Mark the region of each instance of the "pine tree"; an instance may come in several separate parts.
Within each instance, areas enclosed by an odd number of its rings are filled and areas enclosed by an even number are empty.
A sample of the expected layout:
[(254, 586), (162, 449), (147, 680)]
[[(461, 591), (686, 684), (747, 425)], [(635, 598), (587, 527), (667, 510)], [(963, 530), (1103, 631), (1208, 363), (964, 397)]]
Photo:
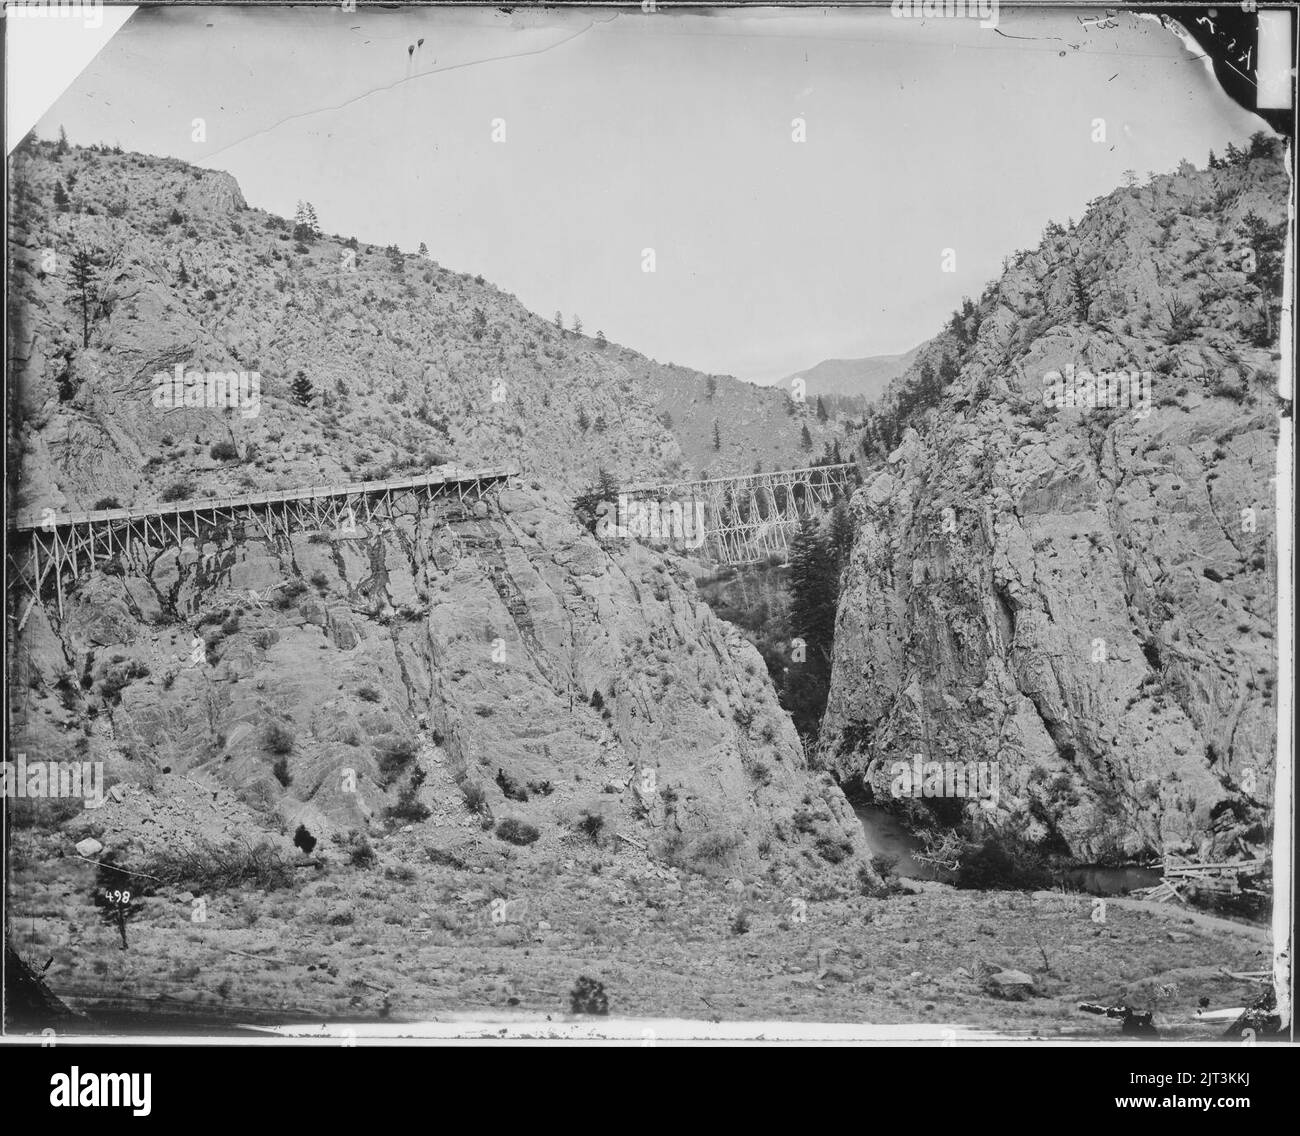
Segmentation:
[(839, 500), (832, 509), (829, 543), (836, 560), (837, 567), (842, 568), (846, 563), (854, 542), (855, 530), (853, 515), (844, 500)]
[(874, 428), (874, 422), (870, 416), (864, 421), (860, 444), (860, 449), (863, 456), (869, 458), (875, 451)]
[(607, 345), (607, 341), (604, 331), (598, 329), (595, 337), (596, 343), (599, 348), (604, 349)]
[(783, 699), (802, 737), (815, 738), (826, 703), (830, 677), (830, 661), (838, 596), (838, 566), (815, 520), (804, 517), (791, 543), (789, 578), (790, 601), (789, 624), (793, 636), (803, 641), (806, 654), (787, 669), (783, 682)]
[(1254, 255), (1254, 270), (1248, 274), (1248, 279), (1259, 291), (1263, 309), (1263, 336), (1258, 345), (1271, 345), (1273, 341), (1276, 312), (1280, 310), (1283, 284), (1285, 243), (1287, 224), (1285, 220), (1276, 225), (1271, 225), (1252, 211), (1242, 219), (1240, 235), (1248, 244)]
[(319, 226), (315, 211), (311, 203), (299, 200), (297, 204), (293, 234), (294, 238), (300, 242), (309, 243), (315, 240), (320, 234)]
[(61, 180), (57, 180), (53, 192), (53, 202), (58, 212), (68, 212), (70, 207), (69, 199), (63, 184)]
[(1091, 300), (1088, 290), (1081, 271), (1077, 265), (1072, 268), (1071, 275), (1071, 289), (1073, 294), (1076, 320), (1081, 323), (1087, 323)]
[(581, 431), (586, 432), (591, 425), (591, 421), (585, 409), (580, 407), (578, 412), (577, 423)]
[(575, 335), (581, 335), (583, 326), (580, 317), (575, 314), (573, 321), (572, 329)]
[(828, 420), (829, 416), (822, 398), (819, 394), (816, 400), (816, 415), (819, 422), (825, 424)]
[(312, 398), (314, 393), (313, 385), (300, 368), (297, 372), (292, 384), (292, 396), (295, 402), (302, 406), (307, 406)]
[(722, 442), (718, 420), (714, 419), (713, 426), (712, 437), (713, 447), (715, 451), (720, 451)]
[(801, 447), (804, 452), (809, 452), (812, 448), (812, 438), (810, 432), (806, 423), (801, 427)]
[(89, 347), (89, 331), (92, 313), (96, 303), (96, 293), (98, 282), (98, 269), (94, 255), (88, 248), (80, 247), (74, 253), (71, 259), (71, 267), (72, 303), (80, 308), (83, 326), (83, 348)]
[(574, 508), (584, 526), (594, 532), (599, 514), (598, 509), (601, 502), (616, 503), (621, 488), (612, 473), (602, 467), (598, 471), (595, 483), (577, 497), (574, 502)]
[(979, 310), (969, 297), (963, 297), (961, 308), (953, 313), (950, 319), (948, 327), (963, 347), (972, 343), (977, 336), (979, 325)]
[(917, 386), (917, 401), (922, 407), (927, 406), (937, 405), (941, 389), (938, 385), (938, 381), (933, 369), (928, 361), (923, 362), (918, 373)]
[(612, 473), (602, 467), (598, 470), (595, 487), (595, 491), (601, 500), (616, 502), (620, 491), (619, 483)]
[(65, 128), (60, 124), (58, 139), (55, 149), (56, 155), (61, 156), (68, 153), (69, 145)]
[(791, 625), (796, 634), (805, 640), (810, 658), (815, 654), (828, 661), (833, 638), (838, 592), (838, 572), (816, 518), (806, 517), (801, 520), (792, 542), (790, 557)]
[(562, 313), (557, 309), (554, 316), (554, 323), (557, 330), (563, 335), (564, 329)]
[(179, 263), (178, 282), (182, 285), (188, 285), (190, 282), (190, 277), (182, 258)]
[(1251, 136), (1247, 152), (1247, 158), (1270, 158), (1276, 156), (1279, 151), (1279, 140), (1271, 137), (1264, 132), (1260, 131)]

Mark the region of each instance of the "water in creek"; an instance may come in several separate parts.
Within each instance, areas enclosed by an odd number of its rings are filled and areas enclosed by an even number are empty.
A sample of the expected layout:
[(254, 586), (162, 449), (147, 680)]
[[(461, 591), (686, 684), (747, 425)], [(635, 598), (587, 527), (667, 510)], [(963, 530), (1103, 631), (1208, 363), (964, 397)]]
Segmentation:
[(917, 879), (937, 879), (939, 874), (934, 868), (915, 859), (913, 853), (921, 849), (921, 842), (903, 827), (898, 817), (873, 804), (854, 803), (854, 811), (862, 826), (867, 843), (873, 854), (886, 855), (896, 857), (897, 861), (894, 871), (900, 878)]
[(1061, 881), (1073, 889), (1100, 896), (1122, 896), (1140, 888), (1154, 887), (1160, 883), (1162, 873), (1157, 869), (1129, 865), (1120, 867), (1083, 866), (1060, 870), (1057, 874)]
[[(905, 828), (898, 817), (876, 805), (858, 802), (853, 805), (872, 853), (897, 857), (895, 872), (902, 879), (938, 879), (942, 874), (931, 866), (917, 860), (913, 854), (922, 849), (921, 841)], [(1160, 882), (1160, 870), (1136, 866), (1114, 867), (1078, 866), (1055, 870), (1056, 883), (1078, 891), (1101, 896), (1121, 896), (1139, 888), (1154, 887)]]

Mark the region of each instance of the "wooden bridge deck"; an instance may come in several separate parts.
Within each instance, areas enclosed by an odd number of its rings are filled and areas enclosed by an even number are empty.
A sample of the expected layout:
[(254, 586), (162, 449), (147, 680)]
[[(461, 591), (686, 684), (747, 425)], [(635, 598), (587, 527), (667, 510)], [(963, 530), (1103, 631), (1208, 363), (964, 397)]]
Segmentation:
[(263, 507), (290, 502), (399, 492), (406, 490), (449, 488), (454, 491), (487, 482), (501, 483), (519, 472), (511, 467), (488, 467), (475, 470), (450, 469), (421, 477), (391, 479), (300, 488), (281, 491), (224, 497), (204, 497), (135, 507), (82, 511), (52, 511), (53, 517), (49, 520), (29, 512), (18, 516), (10, 524), (11, 529), (20, 533), (89, 523), (131, 521), (189, 512), (209, 512), (214, 509), (225, 511)]
[[(724, 477), (630, 486), (627, 490), (628, 497), (641, 498), (653, 496), (681, 496), (694, 492), (703, 495), (731, 489), (757, 487), (769, 488), (777, 485), (813, 483), (820, 481), (828, 483), (841, 483), (847, 480), (857, 468), (855, 461), (825, 465), (819, 465), (758, 473), (731, 475)], [(825, 474), (822, 478), (813, 477), (816, 474)]]

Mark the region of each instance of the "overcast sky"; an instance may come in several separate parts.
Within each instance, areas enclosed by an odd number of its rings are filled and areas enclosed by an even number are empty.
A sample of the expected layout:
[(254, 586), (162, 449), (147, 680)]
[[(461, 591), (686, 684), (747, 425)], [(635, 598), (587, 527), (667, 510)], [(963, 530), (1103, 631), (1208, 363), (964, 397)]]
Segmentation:
[[(556, 310), (660, 360), (767, 382), (826, 358), (900, 352), (933, 335), (963, 294), (977, 295), (1010, 252), (1036, 244), (1047, 221), (1081, 216), (1086, 201), (1117, 186), (1124, 170), (1165, 172), (1264, 126), (1222, 95), (1204, 63), (1155, 22), (1121, 14), (1107, 31), (1079, 21), (1096, 13), (1002, 11), (997, 31), (961, 19), (895, 20), (888, 11), (666, 13), (341, 10), (326, 9), (156, 8), (138, 11), (36, 126), (47, 139), (63, 124), (74, 143), (106, 142), (232, 172), (250, 203), (290, 217), (299, 197), (313, 201), (324, 230), (413, 251), (422, 240), (440, 264), (484, 276), (548, 319)], [(642, 272), (642, 249), (655, 249), (656, 272)], [(941, 272), (941, 255), (955, 249), (957, 272)], [(192, 141), (193, 119), (205, 119), (206, 142)], [(806, 122), (806, 143), (792, 141), (794, 118)], [(505, 142), (493, 142), (493, 119), (505, 120)], [(1094, 141), (1095, 119), (1104, 119), (1105, 142)]]

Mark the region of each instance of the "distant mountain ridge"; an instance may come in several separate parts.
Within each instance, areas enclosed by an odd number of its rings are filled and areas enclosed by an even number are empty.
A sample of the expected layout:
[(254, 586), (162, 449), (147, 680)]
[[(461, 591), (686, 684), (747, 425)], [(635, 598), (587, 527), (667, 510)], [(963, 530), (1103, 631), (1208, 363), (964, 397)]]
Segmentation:
[(870, 356), (852, 359), (826, 359), (805, 370), (797, 372), (780, 381), (779, 385), (788, 390), (795, 380), (802, 378), (806, 397), (813, 398), (820, 396), (837, 396), (860, 397), (872, 402), (886, 391), (890, 383), (902, 375), (912, 363), (923, 345), (919, 345), (902, 354)]

